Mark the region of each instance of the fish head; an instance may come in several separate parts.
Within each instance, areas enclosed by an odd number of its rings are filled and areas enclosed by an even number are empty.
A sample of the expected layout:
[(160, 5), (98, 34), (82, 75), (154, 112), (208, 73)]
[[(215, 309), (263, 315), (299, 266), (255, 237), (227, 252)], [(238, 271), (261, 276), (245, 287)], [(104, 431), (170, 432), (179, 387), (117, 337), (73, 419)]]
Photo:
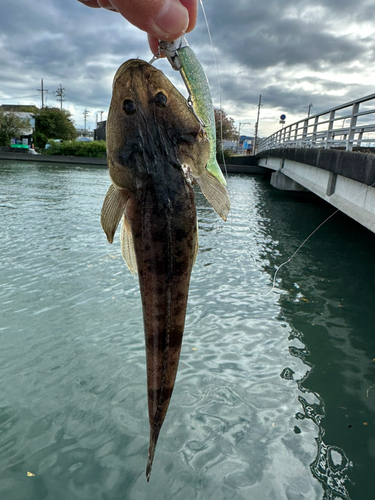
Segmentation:
[(162, 72), (146, 62), (138, 59), (133, 59), (124, 63), (118, 70), (114, 78), (112, 99), (107, 122), (107, 154), (111, 179), (118, 188), (133, 192), (140, 188), (147, 177), (157, 175), (166, 163), (185, 174), (181, 164), (187, 164), (195, 177), (205, 168), (210, 155), (210, 145), (206, 135), (193, 111), (188, 105), (186, 100)]

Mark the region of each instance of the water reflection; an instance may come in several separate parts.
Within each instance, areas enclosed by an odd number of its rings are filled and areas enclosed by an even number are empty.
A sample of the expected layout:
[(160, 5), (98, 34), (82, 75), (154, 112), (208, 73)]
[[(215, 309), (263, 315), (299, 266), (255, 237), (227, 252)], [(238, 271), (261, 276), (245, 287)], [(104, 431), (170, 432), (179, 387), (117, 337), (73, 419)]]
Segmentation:
[[(313, 367), (308, 376), (298, 382), (305, 395), (299, 397), (303, 411), (296, 414), (296, 419), (310, 419), (318, 427), (317, 454), (311, 465), (312, 474), (324, 485), (325, 498), (349, 498), (352, 492), (361, 490), (360, 498), (370, 498), (373, 481), (366, 471), (375, 466), (374, 457), (368, 447), (370, 435), (366, 431), (375, 411), (375, 404), (366, 394), (366, 389), (374, 382), (375, 372), (371, 357), (375, 347), (371, 316), (373, 296), (371, 286), (374, 276), (371, 252), (374, 242), (374, 235), (339, 213), (318, 231), (294, 259), (280, 271), (277, 282), (282, 310), (280, 319), (289, 323), (292, 329), (292, 337), (296, 336), (307, 346), (301, 350), (292, 349), (290, 354), (298, 356)], [(272, 277), (276, 267), (292, 255), (306, 236), (332, 212), (332, 208), (312, 199), (308, 203), (281, 193), (270, 192), (273, 203), (266, 203), (273, 222), (270, 226), (270, 232), (278, 244), (276, 253), (267, 252), (265, 267)]]

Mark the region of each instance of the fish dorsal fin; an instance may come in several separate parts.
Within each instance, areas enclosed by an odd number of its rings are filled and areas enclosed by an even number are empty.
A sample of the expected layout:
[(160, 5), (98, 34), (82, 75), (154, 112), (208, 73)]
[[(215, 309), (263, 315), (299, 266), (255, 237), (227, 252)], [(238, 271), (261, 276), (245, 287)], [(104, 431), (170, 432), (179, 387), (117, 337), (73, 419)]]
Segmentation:
[(197, 177), (196, 180), (203, 194), (214, 209), (220, 216), (225, 222), (230, 209), (230, 203), (229, 196), (227, 190), (223, 184), (215, 177), (211, 173), (204, 169), (201, 176)]
[(122, 218), (121, 231), (120, 235), (121, 243), (121, 252), (124, 259), (131, 273), (134, 275), (138, 273), (136, 257), (135, 253), (134, 244), (133, 238), (129, 221), (125, 213)]
[(109, 243), (113, 242), (114, 235), (123, 214), (124, 214), (129, 196), (127, 191), (118, 189), (115, 185), (111, 184), (107, 192), (101, 212), (101, 224)]

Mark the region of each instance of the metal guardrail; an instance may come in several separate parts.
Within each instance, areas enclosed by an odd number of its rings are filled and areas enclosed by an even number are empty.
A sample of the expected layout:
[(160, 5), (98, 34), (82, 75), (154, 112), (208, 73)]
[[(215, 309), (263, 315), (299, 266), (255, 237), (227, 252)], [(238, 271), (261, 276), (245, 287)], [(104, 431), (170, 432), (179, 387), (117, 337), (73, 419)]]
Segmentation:
[(292, 124), (284, 127), (260, 142), (257, 152), (279, 148), (319, 148), (327, 149), (344, 147), (346, 151), (352, 151), (354, 146), (371, 146), (371, 142), (375, 146), (375, 94), (369, 95), (328, 110), (322, 113), (313, 115)]

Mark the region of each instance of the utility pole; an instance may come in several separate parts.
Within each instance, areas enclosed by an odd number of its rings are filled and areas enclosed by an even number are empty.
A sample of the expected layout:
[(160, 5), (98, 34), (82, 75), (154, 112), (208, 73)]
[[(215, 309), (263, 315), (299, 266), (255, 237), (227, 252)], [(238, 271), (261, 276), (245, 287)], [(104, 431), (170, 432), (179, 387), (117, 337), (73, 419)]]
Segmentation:
[(84, 117), (84, 129), (83, 136), (86, 136), (86, 126), (87, 116), (89, 113), (89, 112), (86, 107), (83, 113)]
[(307, 106), (308, 108), (308, 115), (307, 115), (309, 118), (310, 114), (311, 107), (313, 107), (313, 104), (311, 103)]
[(41, 89), (37, 89), (37, 91), (41, 92), (42, 108), (43, 110), (44, 106), (44, 93), (49, 91), (46, 89), (44, 89), (43, 83), (43, 79), (41, 79)]
[(100, 113), (100, 121), (102, 121), (102, 117), (104, 112), (105, 111), (101, 110), (97, 112)]
[(258, 136), (259, 119), (261, 102), (261, 96), (260, 94), (259, 98), (257, 116), (257, 120), (255, 126), (255, 135), (254, 140), (253, 155), (257, 154), (256, 153), (257, 140)]
[(65, 89), (61, 87), (63, 86), (60, 83), (60, 86), (55, 93), (57, 98), (57, 99), (55, 100), (60, 101), (60, 108), (62, 111), (62, 104), (64, 100), (65, 102), (64, 96), (65, 98)]

